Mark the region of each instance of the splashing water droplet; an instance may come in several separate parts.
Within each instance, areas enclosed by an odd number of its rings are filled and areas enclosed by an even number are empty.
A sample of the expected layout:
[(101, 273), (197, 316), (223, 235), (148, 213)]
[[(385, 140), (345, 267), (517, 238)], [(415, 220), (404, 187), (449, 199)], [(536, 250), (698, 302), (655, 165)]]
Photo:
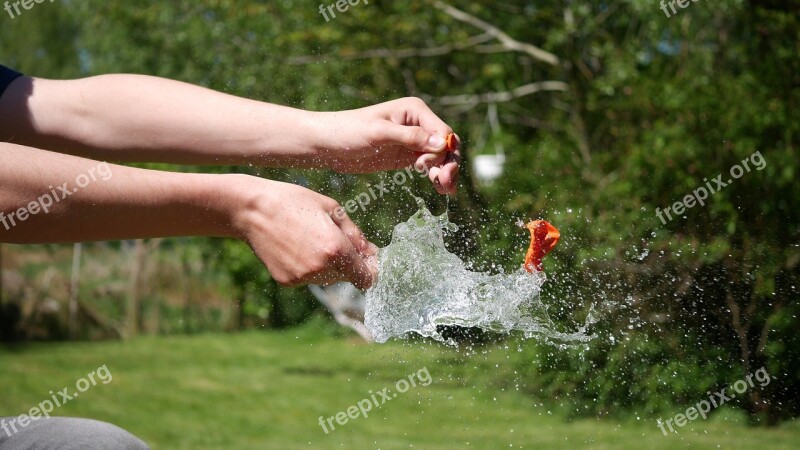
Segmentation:
[(377, 342), (384, 342), (393, 337), (400, 337), (411, 331), (447, 343), (437, 330), (437, 326), (450, 325), (481, 328), (488, 331), (504, 333), (521, 330), (526, 338), (534, 337), (564, 343), (588, 342), (591, 338), (585, 330), (595, 320), (590, 312), (585, 325), (573, 333), (559, 332), (538, 295), (547, 278), (543, 272), (528, 273), (522, 267), (510, 274), (492, 274), (469, 271), (463, 261), (445, 248), (444, 231), (454, 231), (459, 228), (449, 221), (447, 215), (435, 216), (427, 209), (422, 199), (414, 197), (420, 209), (407, 221), (394, 227), (391, 243), (380, 251), (379, 274), (378, 283), (366, 293), (365, 324)]

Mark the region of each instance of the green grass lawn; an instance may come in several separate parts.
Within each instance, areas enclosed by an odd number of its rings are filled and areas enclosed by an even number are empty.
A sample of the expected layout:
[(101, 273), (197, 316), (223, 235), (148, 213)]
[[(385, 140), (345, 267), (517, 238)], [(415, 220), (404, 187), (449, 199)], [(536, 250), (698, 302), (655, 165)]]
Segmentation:
[[(507, 357), (501, 347), (470, 353), (419, 342), (395, 342), (385, 345), (366, 345), (353, 339), (333, 336), (319, 320), (305, 327), (282, 332), (257, 332), (170, 337), (144, 337), (122, 342), (37, 344), (0, 349), (0, 416), (19, 415), (49, 397), (48, 392), (70, 387), (74, 392), (76, 380), (105, 364), (114, 378), (107, 384), (99, 383), (56, 411), (57, 415), (87, 417), (112, 422), (141, 437), (155, 449), (250, 448), (302, 449), (317, 448), (429, 449), (574, 448), (619, 449), (664, 448), (796, 448), (800, 438), (800, 427), (793, 422), (774, 429), (752, 428), (735, 421), (725, 421), (721, 413), (705, 421), (698, 420), (680, 429), (680, 433), (664, 437), (652, 419), (621, 422), (608, 420), (566, 420), (514, 391), (503, 390), (490, 381), (497, 366)], [(319, 416), (330, 417), (387, 386), (395, 393), (395, 382), (426, 367), (433, 380), (427, 387), (418, 384), (379, 407), (325, 435), (318, 423)]]

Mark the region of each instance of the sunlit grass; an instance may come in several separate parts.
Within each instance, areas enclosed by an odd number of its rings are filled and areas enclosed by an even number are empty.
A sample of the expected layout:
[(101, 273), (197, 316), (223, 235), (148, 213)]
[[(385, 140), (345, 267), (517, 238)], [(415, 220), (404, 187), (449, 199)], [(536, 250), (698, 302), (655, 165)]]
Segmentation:
[[(696, 421), (680, 430), (680, 435), (662, 436), (652, 419), (638, 421), (586, 420), (567, 421), (514, 391), (503, 391), (493, 382), (494, 373), (501, 372), (506, 350), (497, 348), (467, 353), (423, 343), (394, 342), (387, 345), (366, 345), (351, 338), (334, 336), (320, 320), (302, 328), (283, 332), (248, 332), (236, 334), (211, 334), (186, 337), (142, 337), (126, 342), (38, 344), (0, 350), (0, 377), (3, 381), (0, 415), (17, 415), (49, 397), (48, 391), (70, 386), (74, 390), (75, 381), (105, 363), (114, 377), (108, 385), (99, 384), (56, 411), (59, 415), (88, 417), (112, 422), (136, 434), (156, 448), (304, 448), (417, 448), (421, 449), (582, 448), (612, 449), (671, 448), (795, 448), (800, 438), (800, 429), (793, 422), (774, 429), (753, 428), (721, 418), (730, 414), (719, 414), (707, 421)], [(385, 387), (394, 388), (394, 382), (426, 367), (434, 380), (428, 387), (416, 386), (369, 413), (325, 435), (318, 423), (319, 416), (330, 417)]]

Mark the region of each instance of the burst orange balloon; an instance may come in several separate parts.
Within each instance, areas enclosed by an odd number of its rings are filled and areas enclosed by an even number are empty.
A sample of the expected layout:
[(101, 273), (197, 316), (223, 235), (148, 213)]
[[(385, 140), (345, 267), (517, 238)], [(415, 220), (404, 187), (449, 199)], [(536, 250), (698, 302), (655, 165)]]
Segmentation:
[(554, 248), (560, 237), (560, 233), (554, 226), (543, 220), (536, 220), (528, 223), (525, 227), (531, 232), (531, 242), (525, 258), (524, 268), (529, 272), (538, 271), (542, 271), (542, 258)]
[(454, 133), (451, 133), (447, 135), (446, 140), (446, 151), (450, 152), (454, 152), (456, 149), (457, 145), (457, 141), (456, 137)]

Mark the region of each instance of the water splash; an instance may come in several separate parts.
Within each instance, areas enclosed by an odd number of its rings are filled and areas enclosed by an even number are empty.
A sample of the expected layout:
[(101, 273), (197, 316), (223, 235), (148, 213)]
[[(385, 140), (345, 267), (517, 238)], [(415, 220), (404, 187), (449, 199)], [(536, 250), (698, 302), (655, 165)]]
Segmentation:
[(504, 333), (521, 330), (527, 339), (534, 337), (562, 343), (586, 342), (592, 339), (585, 330), (596, 320), (591, 310), (585, 324), (573, 333), (559, 332), (538, 295), (547, 278), (543, 272), (529, 273), (522, 268), (512, 274), (489, 274), (467, 270), (464, 262), (446, 249), (443, 238), (446, 231), (455, 231), (459, 228), (449, 221), (447, 215), (433, 216), (422, 199), (415, 197), (419, 209), (409, 220), (396, 226), (393, 232), (391, 243), (380, 252), (378, 283), (366, 293), (365, 324), (377, 342), (384, 342), (393, 337), (400, 337), (412, 332), (447, 343), (437, 330), (437, 326), (450, 325), (480, 328), (489, 331)]

